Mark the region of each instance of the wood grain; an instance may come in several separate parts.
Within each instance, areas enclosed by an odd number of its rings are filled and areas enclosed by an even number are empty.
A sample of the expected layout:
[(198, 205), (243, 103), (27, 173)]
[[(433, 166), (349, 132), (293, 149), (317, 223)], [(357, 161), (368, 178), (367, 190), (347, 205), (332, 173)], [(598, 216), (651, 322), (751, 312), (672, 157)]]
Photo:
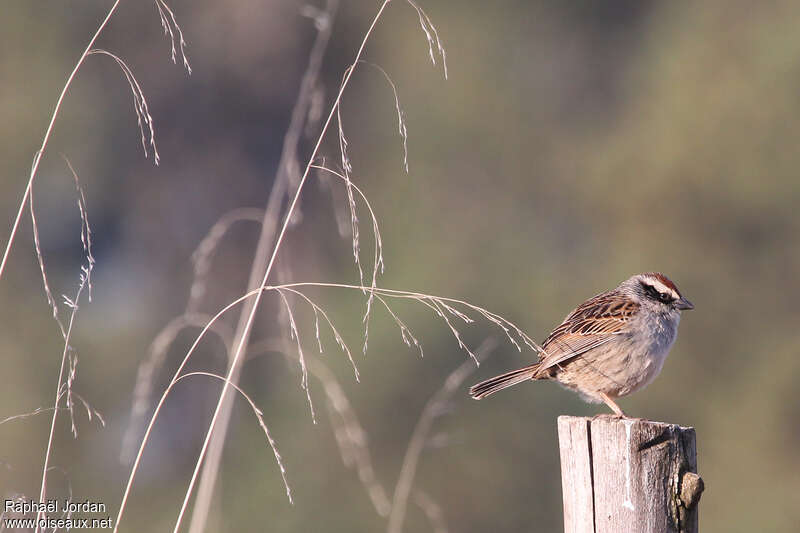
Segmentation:
[(702, 480), (697, 474), (696, 441), (694, 429), (639, 419), (623, 419), (607, 416), (591, 418), (561, 416), (558, 422), (564, 508), (565, 533), (698, 533), (698, 522), (696, 505), (703, 488)]

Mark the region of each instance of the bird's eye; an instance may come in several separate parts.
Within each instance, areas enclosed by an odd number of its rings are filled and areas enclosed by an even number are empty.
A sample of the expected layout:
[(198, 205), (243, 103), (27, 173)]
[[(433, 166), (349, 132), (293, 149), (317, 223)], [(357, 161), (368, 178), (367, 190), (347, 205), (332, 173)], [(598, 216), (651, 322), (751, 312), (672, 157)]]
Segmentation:
[(642, 287), (646, 296), (651, 299), (665, 304), (669, 304), (676, 300), (672, 293), (666, 292), (661, 292), (651, 285), (642, 282)]

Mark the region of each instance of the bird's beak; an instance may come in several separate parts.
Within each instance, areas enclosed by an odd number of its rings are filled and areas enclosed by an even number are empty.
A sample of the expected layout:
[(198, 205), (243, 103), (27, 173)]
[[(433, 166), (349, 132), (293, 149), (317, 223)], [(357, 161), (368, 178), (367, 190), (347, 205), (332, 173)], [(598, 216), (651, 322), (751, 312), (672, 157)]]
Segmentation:
[(690, 310), (694, 309), (694, 305), (688, 300), (687, 299), (682, 297), (676, 303), (676, 308), (679, 310)]

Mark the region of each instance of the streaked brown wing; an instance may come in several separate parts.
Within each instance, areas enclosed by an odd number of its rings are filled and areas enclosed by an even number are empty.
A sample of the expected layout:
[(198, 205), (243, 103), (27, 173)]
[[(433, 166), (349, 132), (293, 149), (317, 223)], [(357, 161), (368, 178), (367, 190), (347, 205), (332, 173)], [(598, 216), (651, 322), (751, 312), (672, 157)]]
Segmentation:
[(554, 366), (584, 353), (609, 341), (622, 331), (639, 307), (637, 303), (629, 301), (621, 301), (619, 293), (610, 292), (598, 295), (582, 304), (566, 317), (563, 323), (553, 330), (543, 344), (545, 354), (541, 360), (543, 370)]

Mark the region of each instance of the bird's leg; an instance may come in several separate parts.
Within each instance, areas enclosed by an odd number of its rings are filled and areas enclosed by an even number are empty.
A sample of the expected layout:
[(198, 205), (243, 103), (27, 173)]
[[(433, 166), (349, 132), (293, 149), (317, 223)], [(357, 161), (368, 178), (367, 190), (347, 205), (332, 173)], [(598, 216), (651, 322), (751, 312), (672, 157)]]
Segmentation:
[(622, 418), (628, 418), (621, 409), (606, 393), (600, 392), (601, 397), (606, 404), (608, 406), (614, 411), (616, 415)]

